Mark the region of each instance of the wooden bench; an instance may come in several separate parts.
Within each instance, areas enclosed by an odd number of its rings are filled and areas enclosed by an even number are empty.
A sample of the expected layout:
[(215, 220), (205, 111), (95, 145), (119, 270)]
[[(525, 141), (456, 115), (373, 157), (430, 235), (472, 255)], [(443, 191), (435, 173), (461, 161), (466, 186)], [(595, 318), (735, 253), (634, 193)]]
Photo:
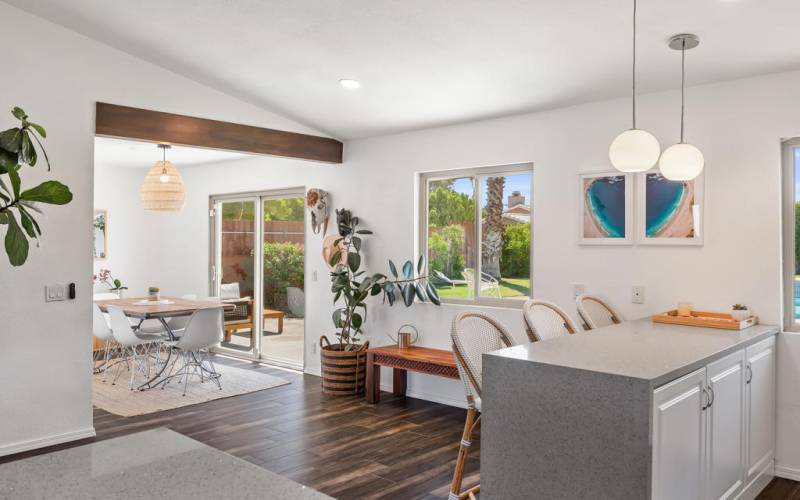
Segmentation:
[[(232, 334), (241, 329), (250, 329), (251, 345), (253, 340), (252, 335), (254, 327), (252, 315), (248, 319), (237, 321), (224, 322), (224, 342), (230, 342)], [(286, 314), (282, 311), (265, 309), (263, 312), (263, 319), (277, 319), (278, 325), (278, 334), (282, 334), (283, 330), (283, 322)]]
[(413, 346), (402, 349), (396, 346), (384, 346), (367, 350), (366, 398), (368, 403), (378, 403), (380, 399), (380, 366), (393, 367), (393, 395), (405, 398), (407, 383), (407, 370), (454, 379), (460, 379), (452, 351)]

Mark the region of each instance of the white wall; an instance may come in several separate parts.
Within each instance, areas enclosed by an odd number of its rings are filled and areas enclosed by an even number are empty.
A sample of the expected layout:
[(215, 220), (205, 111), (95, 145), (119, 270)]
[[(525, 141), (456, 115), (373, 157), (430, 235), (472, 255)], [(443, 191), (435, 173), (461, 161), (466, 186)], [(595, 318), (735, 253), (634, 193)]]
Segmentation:
[[(33, 248), (25, 267), (11, 268), (0, 255), (0, 336), (4, 342), (0, 354), (0, 423), (0, 455), (92, 435), (90, 355), (91, 337), (91, 239), (94, 102), (102, 101), (301, 132), (315, 132), (276, 115), (240, 101), (74, 33), (0, 2), (0, 46), (12, 48), (5, 51), (4, 65), (15, 74), (0, 85), (0, 123), (4, 129), (15, 124), (8, 110), (17, 104), (25, 109), (33, 120), (44, 125), (48, 132), (46, 146), (54, 168), (50, 174), (42, 166), (24, 171), (23, 182), (29, 186), (49, 178), (61, 180), (71, 188), (75, 196), (71, 205), (46, 208), (47, 217), (41, 221), (44, 234), (40, 248)], [(47, 282), (77, 283), (77, 300), (45, 304), (43, 287)]]

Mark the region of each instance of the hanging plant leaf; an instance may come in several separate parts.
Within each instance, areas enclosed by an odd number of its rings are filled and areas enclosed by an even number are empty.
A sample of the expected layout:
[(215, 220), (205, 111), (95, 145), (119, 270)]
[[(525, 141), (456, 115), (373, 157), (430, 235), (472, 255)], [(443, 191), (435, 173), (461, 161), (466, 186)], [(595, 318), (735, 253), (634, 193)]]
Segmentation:
[(27, 234), (30, 238), (36, 238), (37, 234), (35, 231), (32, 219), (30, 217), (23, 209), (19, 209), (20, 222), (23, 228)]
[(426, 294), (424, 289), (421, 283), (417, 282), (414, 285), (415, 292), (417, 297), (421, 302), (425, 302), (426, 300)]
[(361, 315), (357, 313), (353, 313), (351, 319), (351, 324), (357, 329), (361, 328), (362, 322), (363, 320)]
[(27, 119), (29, 116), (25, 113), (23, 109), (17, 106), (15, 106), (12, 110), (12, 115), (18, 119), (18, 120), (23, 121)]
[(389, 261), (389, 265), (390, 271), (395, 278), (398, 278), (398, 274), (397, 269), (395, 265), (391, 259)]
[(376, 284), (378, 283), (372, 285), (371, 292), (370, 291), (371, 296), (375, 296), (381, 293), (382, 288), (381, 288), (380, 284)]
[(21, 182), (19, 174), (16, 167), (13, 167), (7, 171), (12, 185), (12, 192), (15, 199), (20, 197), (20, 186)]
[(342, 315), (343, 309), (337, 309), (333, 312), (332, 317), (333, 323), (335, 328), (341, 328), (342, 326), (342, 321), (341, 317)]
[(341, 258), (341, 251), (337, 249), (331, 257), (329, 263), (332, 266), (336, 266), (339, 262)]
[(385, 291), (385, 297), (386, 297), (388, 301), (390, 306), (394, 306), (393, 305), (395, 301), (395, 296), (393, 288), (392, 290)]
[(362, 242), (360, 238), (356, 237), (352, 237), (351, 240), (352, 243), (356, 250), (356, 251), (360, 251)]
[(40, 125), (35, 123), (30, 123), (29, 121), (29, 126), (33, 128), (42, 138), (46, 138), (47, 137), (45, 129)]
[(68, 187), (57, 181), (46, 181), (31, 189), (25, 191), (21, 193), (20, 198), (24, 200), (59, 205), (63, 205), (72, 201), (73, 196)]
[(0, 148), (12, 153), (18, 153), (22, 145), (22, 131), (18, 128), (13, 128), (0, 132)]
[(426, 290), (429, 298), (432, 303), (438, 306), (441, 304), (440, 298), (437, 291), (433, 285), (430, 281), (426, 286)]
[(21, 162), (26, 163), (32, 167), (36, 165), (37, 155), (29, 136), (27, 132), (22, 132), (22, 140), (19, 158), (21, 159)]
[(411, 261), (409, 260), (404, 263), (403, 268), (403, 273), (406, 279), (411, 279), (413, 275), (413, 265)]
[(21, 266), (27, 259), (29, 248), (29, 244), (27, 239), (18, 224), (12, 212), (7, 211), (7, 227), (5, 239), (5, 248), (9, 261), (12, 266)]
[(0, 174), (6, 174), (7, 170), (17, 165), (18, 155), (7, 151), (3, 149), (0, 149)]
[(417, 272), (418, 274), (422, 274), (422, 269), (423, 271), (425, 261), (425, 257), (424, 255), (420, 255), (417, 266)]
[(348, 265), (351, 271), (353, 272), (357, 271), (360, 265), (361, 259), (360, 255), (356, 253), (348, 253)]
[(366, 235), (370, 235), (374, 233), (370, 230), (367, 230), (363, 229), (361, 230), (357, 230), (356, 233), (359, 234)]
[(409, 307), (413, 304), (415, 295), (415, 288), (413, 284), (407, 283), (402, 286), (402, 290), (403, 300), (406, 306)]

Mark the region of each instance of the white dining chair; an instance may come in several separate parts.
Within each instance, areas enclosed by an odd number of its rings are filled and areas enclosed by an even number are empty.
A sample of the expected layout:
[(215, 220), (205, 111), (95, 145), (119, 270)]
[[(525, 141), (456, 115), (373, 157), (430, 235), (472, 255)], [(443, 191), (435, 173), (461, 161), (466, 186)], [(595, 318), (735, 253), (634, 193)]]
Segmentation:
[(574, 323), (565, 311), (555, 304), (547, 301), (535, 299), (532, 299), (525, 302), (523, 306), (523, 315), (529, 340), (533, 342), (554, 338), (564, 335), (576, 333), (577, 329)]
[[(177, 349), (181, 363), (176, 373), (170, 373), (162, 386), (162, 390), (172, 378), (178, 378), (179, 384), (182, 379), (184, 385), (183, 394), (185, 397), (189, 378), (193, 375), (199, 375), (201, 383), (207, 378), (213, 380), (221, 391), (220, 374), (216, 371), (209, 354), (209, 348), (215, 346), (222, 340), (223, 332), (223, 309), (219, 307), (198, 310), (191, 315), (186, 325), (182, 336), (176, 341), (168, 343)], [(204, 372), (208, 372), (208, 376), (204, 376)]]
[[(130, 356), (129, 368), (131, 373), (129, 387), (132, 391), (135, 374), (139, 370), (144, 376), (148, 376), (151, 356), (158, 362), (159, 358), (158, 349), (164, 341), (164, 337), (160, 335), (146, 334), (139, 334), (135, 333), (127, 317), (120, 307), (113, 305), (106, 305), (107, 311), (110, 317), (112, 334), (116, 342), (121, 345), (123, 357)], [(111, 385), (115, 384), (120, 372), (118, 368)], [(152, 349), (156, 349), (155, 355)]]
[(576, 299), (576, 304), (578, 313), (586, 330), (590, 330), (621, 323), (625, 321), (624, 317), (614, 308), (609, 303), (598, 297), (586, 294), (581, 294)]
[(110, 327), (106, 316), (97, 304), (93, 303), (93, 336), (102, 342), (104, 346), (103, 363), (98, 367), (93, 367), (93, 371), (103, 371), (103, 376), (102, 381), (106, 382), (106, 376), (109, 365), (110, 353), (114, 344), (114, 340), (113, 333)]

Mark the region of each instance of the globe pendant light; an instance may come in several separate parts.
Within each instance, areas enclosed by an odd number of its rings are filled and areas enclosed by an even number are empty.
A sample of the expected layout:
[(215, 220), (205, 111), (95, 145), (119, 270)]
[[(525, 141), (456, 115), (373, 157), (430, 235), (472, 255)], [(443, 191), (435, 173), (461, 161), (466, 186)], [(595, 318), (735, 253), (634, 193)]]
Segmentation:
[(665, 178), (675, 181), (687, 181), (696, 178), (701, 172), (704, 166), (704, 158), (702, 153), (697, 147), (684, 142), (684, 104), (685, 82), (685, 51), (693, 48), (699, 45), (699, 38), (691, 34), (680, 34), (671, 38), (668, 43), (670, 48), (681, 51), (681, 109), (680, 142), (669, 147), (663, 152), (659, 161), (659, 169)]
[(609, 148), (609, 160), (617, 170), (624, 172), (642, 172), (650, 169), (657, 163), (660, 152), (660, 145), (657, 139), (650, 133), (636, 128), (636, 24), (637, 2), (633, 0), (633, 52), (632, 75), (632, 128), (623, 132), (616, 137)]
[(162, 160), (155, 163), (148, 172), (141, 187), (140, 194), (144, 210), (161, 211), (177, 211), (183, 208), (185, 201), (185, 188), (180, 174), (176, 167), (165, 158), (166, 151), (171, 146), (164, 144), (157, 145), (162, 151)]

